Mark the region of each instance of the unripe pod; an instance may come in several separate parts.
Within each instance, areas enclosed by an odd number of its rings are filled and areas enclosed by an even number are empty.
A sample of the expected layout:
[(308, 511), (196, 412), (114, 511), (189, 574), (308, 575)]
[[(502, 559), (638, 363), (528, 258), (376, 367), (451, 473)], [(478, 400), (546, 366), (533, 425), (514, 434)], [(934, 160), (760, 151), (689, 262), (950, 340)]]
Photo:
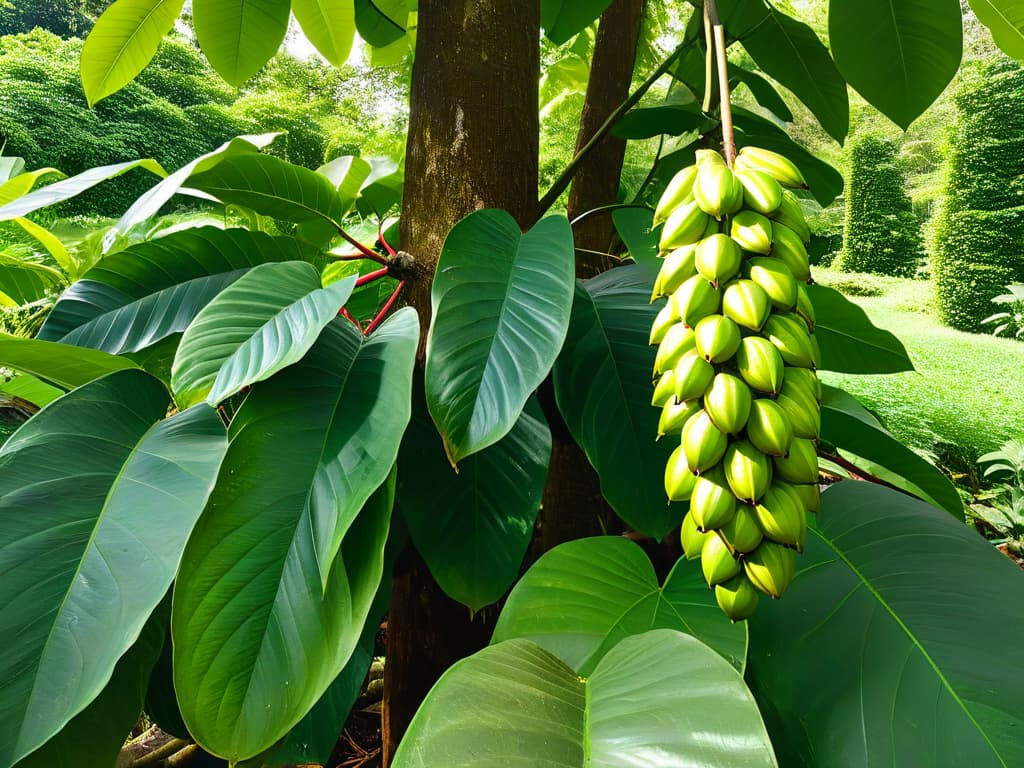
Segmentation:
[(703, 211), (715, 219), (720, 219), (725, 215), (730, 215), (738, 211), (743, 206), (743, 187), (728, 167), (710, 163), (700, 166), (693, 190), (694, 198)]
[(741, 343), (741, 334), (738, 326), (734, 321), (721, 315), (709, 315), (698, 322), (693, 330), (696, 351), (706, 360), (712, 363), (721, 363), (733, 357)]
[(790, 312), (796, 307), (798, 299), (798, 284), (789, 268), (780, 260), (770, 257), (752, 259), (749, 263), (749, 278), (765, 291), (774, 309), (784, 312)]
[(709, 166), (721, 168), (728, 167), (724, 158), (719, 152), (711, 149), (699, 149), (695, 151), (695, 161), (698, 169)]
[(704, 541), (701, 556), (702, 569), (707, 583), (712, 586), (722, 583), (738, 575), (742, 569), (740, 562), (736, 559), (720, 536), (712, 533)]
[(671, 303), (667, 303), (658, 313), (653, 324), (649, 339), (651, 345), (656, 344), (661, 342), (670, 328), (678, 322), (675, 308)]
[(742, 185), (744, 192), (744, 202), (747, 207), (762, 215), (771, 215), (782, 205), (783, 190), (780, 184), (772, 177), (760, 171), (750, 169), (737, 171), (735, 175)]
[(720, 222), (709, 216), (708, 222), (700, 239), (701, 241), (711, 236), (719, 233), (720, 229)]
[(666, 465), (664, 481), (666, 493), (670, 501), (679, 502), (687, 501), (690, 497), (697, 478), (688, 468), (685, 456), (681, 445), (672, 452)]
[(755, 503), (760, 500), (772, 482), (773, 471), (771, 459), (746, 440), (734, 442), (728, 447), (724, 461), (724, 471), (728, 484), (737, 498), (748, 503)]
[(755, 390), (777, 395), (781, 388), (785, 371), (783, 358), (774, 345), (767, 339), (750, 335), (742, 339), (735, 358), (738, 371), (746, 383)]
[(674, 371), (670, 369), (659, 377), (655, 385), (651, 403), (652, 406), (661, 408), (674, 399), (675, 385)]
[(771, 309), (768, 297), (764, 290), (751, 280), (741, 279), (732, 281), (726, 286), (722, 296), (722, 314), (728, 317), (739, 325), (758, 332), (767, 319)]
[(729, 280), (738, 273), (742, 260), (742, 253), (737, 243), (725, 234), (716, 233), (702, 240), (696, 247), (694, 263), (697, 272), (707, 280), (716, 286)]
[(764, 535), (758, 523), (752, 507), (745, 504), (739, 504), (731, 521), (721, 529), (720, 533), (735, 553), (746, 554), (755, 550), (763, 542)]
[(784, 456), (789, 450), (794, 434), (789, 417), (782, 407), (772, 400), (766, 399), (753, 400), (746, 428), (748, 440), (760, 451), (771, 456)]
[(772, 252), (772, 239), (773, 235), (771, 221), (762, 215), (750, 210), (744, 210), (732, 217), (730, 235), (742, 249), (755, 253), (766, 254)]
[(810, 336), (811, 356), (813, 368), (817, 369), (821, 367), (822, 363), (820, 348), (816, 336), (812, 334)]
[(759, 593), (745, 576), (741, 574), (725, 582), (715, 586), (715, 597), (721, 609), (733, 622), (745, 620), (755, 612), (759, 599)]
[(704, 472), (715, 466), (723, 457), (728, 446), (728, 440), (725, 434), (716, 428), (706, 413), (702, 410), (690, 418), (684, 426), (681, 439), (683, 449), (689, 469), (693, 472)]
[(685, 353), (695, 348), (695, 341), (693, 331), (681, 324), (677, 323), (668, 329), (657, 350), (655, 361), (654, 374), (660, 374), (674, 367), (680, 360)]
[(662, 195), (657, 204), (654, 217), (653, 226), (657, 226), (665, 221), (672, 212), (691, 197), (693, 186), (697, 176), (698, 166), (694, 165), (683, 169), (673, 176)]
[(681, 528), (680, 537), (684, 554), (688, 560), (694, 560), (700, 558), (704, 543), (708, 536), (713, 534), (699, 531), (696, 526), (691, 515), (688, 512), (684, 517)]
[(752, 397), (748, 386), (737, 377), (726, 373), (717, 373), (704, 395), (704, 408), (717, 428), (728, 435), (738, 434), (746, 425), (750, 414)]
[(672, 294), (671, 302), (675, 308), (677, 318), (691, 328), (704, 317), (718, 312), (720, 306), (721, 298), (719, 291), (714, 286), (699, 275), (695, 275), (687, 280)]
[(751, 146), (741, 148), (737, 157), (737, 166), (743, 170), (751, 169), (761, 171), (773, 177), (782, 185), (797, 188), (806, 188), (807, 184), (798, 167), (790, 160), (783, 155), (769, 150)]
[(785, 378), (785, 384), (790, 384), (800, 387), (820, 404), (822, 392), (820, 381), (815, 371), (807, 368), (791, 368), (786, 371)]
[(659, 420), (658, 437), (673, 434), (679, 434), (688, 419), (696, 413), (701, 407), (700, 400), (696, 399), (685, 402), (678, 402), (673, 398), (664, 405), (661, 416)]
[(792, 425), (793, 434), (798, 438), (813, 439), (820, 437), (821, 421), (820, 405), (810, 392), (806, 390), (802, 384), (796, 382), (791, 383), (786, 380), (776, 402), (785, 412), (789, 418)]
[(778, 479), (792, 484), (807, 484), (818, 483), (818, 461), (814, 443), (810, 440), (794, 438), (788, 456), (774, 458), (775, 474)]
[(690, 513), (697, 528), (704, 531), (720, 528), (728, 523), (733, 517), (736, 511), (736, 499), (729, 487), (722, 471), (717, 467), (699, 476), (694, 484), (690, 499)]
[(776, 543), (766, 541), (745, 559), (743, 565), (747, 577), (756, 588), (774, 598), (781, 597), (790, 584), (795, 573), (796, 564), (794, 551)]
[(796, 307), (795, 312), (805, 323), (812, 334), (816, 323), (816, 314), (810, 297), (804, 285), (798, 285)]
[(779, 208), (773, 216), (774, 221), (790, 228), (798, 235), (805, 244), (811, 241), (811, 233), (798, 198), (791, 192), (784, 190), (782, 202)]
[(673, 370), (674, 374), (675, 388), (674, 394), (677, 401), (682, 402), (697, 398), (703, 394), (711, 383), (715, 374), (714, 367), (700, 356), (694, 348), (685, 353)]
[(671, 294), (684, 282), (696, 273), (694, 261), (697, 244), (690, 244), (673, 250), (666, 255), (657, 279), (652, 299)]
[(758, 524), (766, 537), (775, 542), (801, 549), (807, 523), (806, 512), (798, 496), (788, 491), (788, 487), (781, 484), (774, 484), (767, 492), (759, 505), (754, 508)]
[(708, 215), (703, 212), (695, 201), (691, 201), (680, 206), (671, 213), (664, 225), (659, 244), (659, 250), (668, 251), (688, 244), (697, 242), (702, 236), (708, 221)]
[(784, 362), (789, 365), (799, 367), (810, 368), (814, 366), (814, 348), (804, 322), (794, 315), (772, 315), (766, 322), (763, 329), (764, 334), (778, 350)]
[(810, 269), (809, 256), (802, 242), (796, 233), (784, 225), (777, 222), (773, 225), (773, 241), (772, 256), (785, 263), (797, 281), (805, 283), (810, 279)]
[(816, 512), (820, 511), (820, 487), (816, 479), (813, 483), (806, 484), (792, 483), (791, 487), (794, 493), (799, 496), (805, 508), (811, 512)]

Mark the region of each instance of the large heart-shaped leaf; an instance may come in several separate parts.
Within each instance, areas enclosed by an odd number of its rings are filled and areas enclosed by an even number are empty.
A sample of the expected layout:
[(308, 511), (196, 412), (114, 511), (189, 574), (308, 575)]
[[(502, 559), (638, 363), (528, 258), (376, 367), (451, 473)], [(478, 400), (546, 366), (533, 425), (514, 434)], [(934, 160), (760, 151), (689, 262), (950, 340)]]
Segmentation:
[(355, 0), (355, 21), (360, 35), (365, 42), (376, 48), (382, 48), (392, 44), (404, 37), (409, 13), (408, 0)]
[(742, 673), (746, 658), (747, 632), (745, 623), (733, 624), (722, 613), (697, 564), (680, 559), (661, 587), (649, 559), (639, 546), (621, 537), (597, 537), (567, 542), (544, 554), (527, 572), (511, 592), (496, 627), (492, 644), (519, 637), (536, 643), (584, 676), (592, 672), (604, 656), (625, 638), (661, 627), (687, 633), (706, 643)]
[(215, 410), (203, 404), (163, 422), (169, 399), (164, 385), (140, 370), (119, 371), (82, 387), (50, 404), (22, 427), (0, 448), (0, 541), (4, 542), (0, 567), (0, 605), (5, 619), (0, 626), (0, 737), (0, 764), (6, 767), (44, 743), (97, 696), (109, 680), (115, 663), (137, 638), (144, 624), (171, 584), (187, 538), (211, 490), (227, 445), (223, 426)]
[(969, 0), (970, 6), (982, 23), (989, 28), (996, 43), (1006, 54), (1018, 60), (1024, 60), (1024, 9), (1017, 0)]
[(823, 390), (822, 409), (822, 439), (850, 454), (855, 464), (861, 459), (873, 465), (864, 468), (871, 470), (876, 465), (887, 468), (894, 484), (921, 498), (947, 510), (958, 518), (963, 518), (964, 510), (959, 494), (948, 478), (932, 464), (893, 438), (875, 418), (852, 396), (840, 389), (825, 386)]
[[(836, 65), (844, 77), (865, 99), (904, 129), (933, 103), (956, 73), (960, 65), (963, 37), (960, 2), (955, 0), (831, 0), (828, 5), (829, 21), (829, 41)], [(872, 46), (863, 45), (870, 38)]]
[(205, 399), (212, 404), (218, 403), (247, 386), (268, 377), (301, 359), (351, 295), (356, 278), (352, 276), (322, 288), (318, 271), (310, 263), (293, 261), (263, 264), (252, 269), (223, 290), (198, 313), (183, 335), (172, 368), (172, 388), (179, 405), (186, 406)]
[(102, 352), (60, 343), (17, 337), (0, 332), (0, 365), (29, 374), (65, 389), (71, 389), (115, 371), (137, 367), (131, 360)]
[(105, 257), (62, 295), (40, 331), (38, 338), (98, 349), (115, 354), (142, 350), (176, 333), (183, 333), (200, 310), (219, 293), (255, 266), (270, 262), (315, 260), (315, 254), (293, 239), (236, 229), (222, 230), (211, 226), (186, 230), (134, 245)]
[(105, 97), (119, 90), (136, 77), (152, 59), (164, 37), (172, 28), (182, 9), (184, 0), (115, 0), (98, 18), (83, 46), (81, 57), (81, 80), (90, 107)]
[(664, 488), (664, 468), (673, 448), (670, 440), (657, 441), (659, 411), (651, 406), (655, 349), (648, 344), (650, 328), (660, 307), (649, 302), (653, 279), (649, 270), (642, 266), (626, 266), (578, 283), (569, 335), (555, 368), (554, 381), (557, 404), (572, 434), (600, 476), (602, 494), (619, 516), (633, 527), (659, 539), (680, 522), (686, 510), (667, 503)]
[(626, 139), (645, 139), (660, 135), (679, 136), (698, 129), (708, 121), (696, 104), (674, 105), (659, 106), (633, 109), (616, 124), (612, 131), (614, 135)]
[(489, 209), (472, 213), (454, 226), (444, 244), (432, 286), (433, 318), (426, 349), (425, 391), (429, 410), (443, 438), (447, 454), (453, 464), (501, 439), (515, 424), (528, 398), (549, 373), (565, 338), (569, 322), (573, 288), (574, 252), (571, 228), (565, 216), (548, 216), (524, 234), (510, 213)]
[(231, 443), (217, 487), (190, 543), (176, 581), (172, 617), (175, 688), (188, 729), (207, 750), (233, 761), (252, 757), (268, 749), (302, 719), (341, 671), (356, 645), (381, 578), (393, 487), (381, 487), (359, 515), (351, 501), (383, 481), (397, 451), (409, 414), (411, 374), (418, 338), (418, 323), (413, 309), (403, 309), (365, 339), (344, 320), (331, 323), (302, 362), (253, 387), (231, 424)]
[(1024, 581), (1019, 568), (963, 524), (941, 510), (883, 487), (848, 480), (824, 492), (816, 530), (809, 531), (807, 551), (800, 560), (800, 571), (782, 601), (763, 604), (751, 621), (751, 652), (747, 672), (784, 765), (900, 766), (909, 765), (950, 768), (1024, 765), (1024, 742), (1019, 738), (1024, 709), (1018, 683), (1024, 673), (1018, 628), (1024, 626)]
[(395, 755), (393, 767), (500, 768), (517, 765), (539, 768), (618, 768), (688, 766), (743, 768), (777, 765), (762, 719), (740, 674), (712, 650), (694, 638), (665, 628), (625, 639), (609, 652), (588, 677), (582, 677), (552, 654), (526, 640), (511, 640), (489, 647), (453, 666), (437, 683), (417, 713)]
[(242, 85), (257, 73), (276, 52), (284, 40), (288, 24), (290, 8), (290, 0), (194, 0), (192, 8), (194, 29), (200, 46), (215, 70), (229, 83), (237, 87)]
[(863, 310), (836, 290), (819, 285), (812, 285), (807, 288), (815, 309), (816, 317), (815, 334), (820, 345), (822, 360), (821, 370), (860, 374), (895, 373), (914, 369), (904, 346), (892, 333), (874, 325)]
[(353, 0), (292, 0), (292, 10), (304, 33), (324, 58), (337, 67), (344, 65), (351, 51), (355, 34), (355, 14)]
[(537, 403), (531, 399), (510, 432), (498, 442), (462, 461), (457, 474), (451, 467), (425, 407), (417, 410), (406, 434), (399, 460), (401, 470), (398, 489), (398, 502), (413, 543), (423, 557), (436, 581), (449, 596), (476, 610), (499, 600), (516, 578), (530, 542), (543, 493), (552, 446), (551, 434)]
[(766, 79), (757, 73), (730, 63), (730, 75), (739, 83), (745, 85), (754, 97), (759, 105), (770, 111), (780, 120), (787, 122), (792, 122), (794, 118), (787, 104), (772, 84)]
[(541, 25), (547, 37), (557, 45), (561, 45), (583, 30), (600, 17), (604, 10), (611, 5), (612, 0), (541, 0)]

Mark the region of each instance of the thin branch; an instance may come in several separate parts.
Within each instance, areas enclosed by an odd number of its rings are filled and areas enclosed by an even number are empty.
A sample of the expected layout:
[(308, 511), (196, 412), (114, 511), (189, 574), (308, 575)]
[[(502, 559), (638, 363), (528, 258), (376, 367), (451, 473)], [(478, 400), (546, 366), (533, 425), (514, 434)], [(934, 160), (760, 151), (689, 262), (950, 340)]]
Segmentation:
[(383, 227), (385, 219), (378, 218), (378, 240), (383, 246), (390, 257), (396, 256), (396, 252), (392, 246), (387, 241), (383, 231)]
[(357, 328), (360, 333), (364, 333), (363, 328), (357, 319), (343, 306), (339, 311), (339, 315), (344, 317), (350, 321)]
[(355, 286), (359, 287), (387, 276), (389, 272), (389, 268), (386, 266), (382, 268), (362, 275), (356, 280)]
[(654, 178), (655, 177), (664, 147), (665, 137), (663, 133), (659, 138), (659, 144), (650, 170), (634, 195), (633, 202), (635, 205), (640, 200), (644, 192)]
[(731, 105), (731, 98), (728, 74), (728, 64), (725, 31), (718, 13), (716, 0), (705, 0), (706, 17), (712, 26), (714, 34), (714, 46), (717, 65), (721, 108), (720, 114), (723, 138), (723, 148), (727, 164), (732, 169), (736, 156), (736, 147)]
[(706, 115), (711, 112), (713, 99), (715, 66), (714, 57), (714, 37), (709, 5), (706, 1), (703, 6), (703, 27), (706, 51), (705, 56), (705, 91), (702, 110)]
[(338, 261), (372, 260), (382, 265), (387, 265), (387, 260), (378, 254), (373, 254), (371, 257), (363, 253), (359, 253), (355, 254), (347, 254), (343, 255), (335, 254), (327, 254)]
[(399, 282), (389, 298), (373, 319), (367, 326), (364, 332), (365, 335), (369, 335), (383, 320), (398, 298), (405, 284), (405, 280)]
[(574, 226), (584, 220), (591, 216), (610, 211), (633, 208), (650, 210), (650, 206), (636, 203), (619, 203), (601, 206), (589, 210), (582, 213), (569, 223)]
[(335, 227), (341, 237), (354, 247), (367, 258), (376, 260), (380, 259), (380, 256), (354, 238), (339, 224), (335, 224)]
[(819, 456), (828, 460), (847, 470), (853, 479), (865, 481), (884, 486), (908, 495), (906, 491), (864, 470), (838, 454), (832, 454), (822, 451), (818, 451)]

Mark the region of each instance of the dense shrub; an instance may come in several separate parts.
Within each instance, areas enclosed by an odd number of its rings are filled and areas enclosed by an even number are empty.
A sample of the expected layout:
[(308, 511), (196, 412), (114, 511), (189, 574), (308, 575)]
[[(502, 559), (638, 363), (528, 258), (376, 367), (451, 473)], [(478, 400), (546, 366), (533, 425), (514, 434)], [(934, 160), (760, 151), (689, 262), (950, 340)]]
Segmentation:
[(986, 61), (967, 71), (955, 95), (957, 119), (950, 136), (944, 198), (933, 229), (932, 258), (940, 317), (949, 325), (963, 330), (980, 331), (979, 322), (992, 313), (991, 298), (1003, 292), (1006, 284), (1024, 280), (1024, 68), (1000, 56)]
[(0, 0), (0, 36), (27, 32), (38, 27), (64, 37), (83, 34), (88, 28), (91, 22), (86, 16), (79, 0)]
[(905, 186), (904, 176), (898, 160), (899, 151), (895, 141), (879, 136), (864, 133), (852, 140), (848, 152), (844, 244), (839, 266), (845, 271), (864, 272), (904, 277), (913, 276), (923, 256), (920, 226)]

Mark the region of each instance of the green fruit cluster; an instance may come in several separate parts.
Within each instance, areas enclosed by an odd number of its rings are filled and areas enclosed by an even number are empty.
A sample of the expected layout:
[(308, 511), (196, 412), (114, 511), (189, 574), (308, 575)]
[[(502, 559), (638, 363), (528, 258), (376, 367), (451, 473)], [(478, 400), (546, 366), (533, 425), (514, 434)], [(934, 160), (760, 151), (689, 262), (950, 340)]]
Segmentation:
[(690, 503), (680, 531), (686, 557), (701, 560), (703, 572), (723, 611), (734, 621), (748, 618), (756, 608), (759, 592), (778, 599), (788, 586), (795, 571), (795, 555), (804, 547), (808, 512), (819, 509), (817, 442), (820, 432), (819, 350), (814, 334), (814, 311), (805, 287), (811, 276), (806, 248), (810, 233), (795, 195), (784, 187), (807, 187), (796, 165), (775, 152), (749, 147), (740, 151), (732, 169), (716, 151), (698, 150), (696, 163), (675, 175), (656, 208), (655, 224), (664, 224), (659, 242), (663, 262), (651, 299), (669, 298), (653, 325), (650, 342), (657, 345), (653, 405), (662, 409), (658, 433), (682, 436), (666, 467), (665, 485), (669, 500)]

